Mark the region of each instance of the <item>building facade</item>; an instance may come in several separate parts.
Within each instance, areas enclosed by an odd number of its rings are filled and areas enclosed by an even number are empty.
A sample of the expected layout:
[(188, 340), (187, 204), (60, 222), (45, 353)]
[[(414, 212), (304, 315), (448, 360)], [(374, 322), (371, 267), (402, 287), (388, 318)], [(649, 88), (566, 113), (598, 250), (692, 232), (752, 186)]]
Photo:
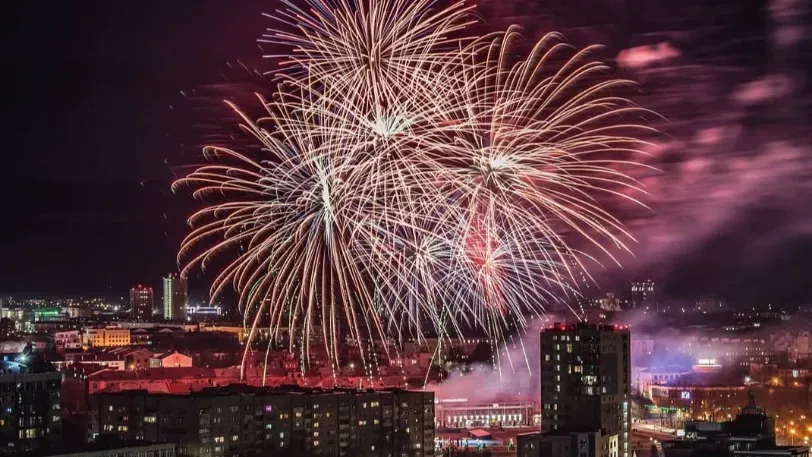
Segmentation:
[[(550, 437), (565, 436), (570, 440), (584, 441), (579, 435), (600, 432), (592, 448), (596, 452), (583, 455), (608, 457), (631, 457), (630, 433), (631, 407), (631, 376), (630, 335), (628, 329), (609, 325), (557, 324), (541, 333), (541, 372), (542, 386), (541, 433)], [(582, 456), (573, 449), (573, 456)]]
[(41, 457), (175, 457), (176, 453), (176, 448), (175, 444), (169, 443), (151, 444), (139, 443), (135, 443), (112, 445), (106, 445), (106, 443), (99, 443), (96, 445), (89, 445), (80, 450), (65, 452), (56, 452), (43, 454)]
[(130, 337), (130, 330), (125, 328), (86, 328), (83, 335), (83, 342), (86, 347), (99, 348), (130, 346), (131, 342)]
[(191, 367), (193, 366), (193, 361), (191, 357), (174, 351), (169, 351), (171, 352), (155, 354), (149, 359), (149, 368), (168, 368)]
[(69, 330), (67, 331), (55, 332), (53, 335), (54, 344), (57, 350), (77, 350), (82, 348), (82, 335), (80, 330)]
[(649, 305), (653, 302), (655, 293), (655, 281), (648, 279), (650, 280), (632, 281), (630, 289), (630, 300), (632, 307), (637, 307)]
[(60, 400), (61, 374), (57, 372), (26, 372), (25, 363), (13, 361), (3, 361), (0, 377), (0, 455), (15, 455), (27, 452), (56, 448), (61, 444), (62, 438), (60, 416)]
[(152, 288), (146, 286), (138, 285), (130, 289), (130, 308), (131, 318), (136, 321), (141, 322), (151, 320), (153, 311), (154, 296)]
[(163, 278), (163, 316), (166, 321), (179, 321), (185, 318), (185, 311), (188, 299), (187, 279), (174, 274), (171, 274)]
[(452, 399), (441, 400), (435, 405), (437, 422), (438, 426), (454, 428), (469, 428), (493, 426), (510, 427), (524, 427), (536, 425), (534, 421), (538, 404), (523, 402), (481, 403), (470, 402), (466, 399)]
[(226, 388), (212, 388), (186, 395), (149, 394), (145, 391), (94, 394), (90, 396), (91, 433), (93, 438), (111, 435), (123, 440), (140, 440), (177, 443), (178, 455), (199, 457), (272, 455), (277, 456), (322, 455), (356, 457), (421, 457), (434, 455), (434, 398), (431, 392), (392, 391), (316, 390), (253, 388), (245, 386), (231, 386)]
[(570, 432), (540, 433), (519, 435), (517, 445), (518, 456), (566, 457), (589, 457), (606, 455), (613, 456), (618, 455), (618, 434), (605, 435), (599, 430), (585, 432)]

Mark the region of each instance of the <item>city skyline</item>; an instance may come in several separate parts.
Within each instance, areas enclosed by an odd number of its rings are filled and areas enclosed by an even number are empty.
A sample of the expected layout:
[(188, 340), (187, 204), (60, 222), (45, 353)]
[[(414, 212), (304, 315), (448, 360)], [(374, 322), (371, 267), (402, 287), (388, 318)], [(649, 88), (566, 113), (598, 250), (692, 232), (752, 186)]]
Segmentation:
[(299, 457), (809, 457), (812, 434), (812, 247), (812, 84), (812, 8), (801, 0), (241, 0), (143, 0), (136, 2), (89, 0), (44, 6), (20, 1), (10, 7), (3, 67), (9, 78), (10, 145), (0, 172), (0, 191), (7, 195), (0, 236), (0, 456), (65, 457)]

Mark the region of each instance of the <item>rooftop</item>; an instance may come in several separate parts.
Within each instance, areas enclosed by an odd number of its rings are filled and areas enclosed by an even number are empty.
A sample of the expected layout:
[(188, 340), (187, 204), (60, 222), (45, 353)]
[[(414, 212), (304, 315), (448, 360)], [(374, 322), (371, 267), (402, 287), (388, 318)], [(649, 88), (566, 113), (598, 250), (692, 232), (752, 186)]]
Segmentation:
[(554, 323), (553, 326), (547, 328), (542, 331), (547, 332), (568, 332), (583, 331), (587, 330), (603, 332), (628, 331), (630, 327), (619, 325), (597, 324), (592, 324), (581, 322), (576, 323)]
[[(260, 387), (243, 384), (232, 384), (224, 387), (211, 387), (185, 394), (186, 396), (201, 397), (236, 395), (240, 394), (249, 395), (313, 395), (350, 394), (355, 395), (388, 393), (397, 394), (433, 394), (433, 392), (401, 389), (384, 389), (380, 390), (368, 389), (339, 388), (329, 389), (300, 387), (295, 385), (287, 385), (276, 387)], [(122, 396), (139, 395), (148, 394), (154, 396), (178, 396), (170, 393), (149, 393), (145, 389), (116, 392), (104, 392), (103, 395)]]

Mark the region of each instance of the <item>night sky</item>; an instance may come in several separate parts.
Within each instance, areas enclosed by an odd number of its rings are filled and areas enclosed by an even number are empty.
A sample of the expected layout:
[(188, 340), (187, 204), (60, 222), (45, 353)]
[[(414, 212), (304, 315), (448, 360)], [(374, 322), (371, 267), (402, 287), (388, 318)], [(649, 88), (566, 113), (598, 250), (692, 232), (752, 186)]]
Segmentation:
[[(4, 132), (9, 136), (0, 176), (5, 210), (0, 221), (0, 293), (55, 294), (105, 293), (122, 294), (135, 282), (158, 286), (161, 275), (176, 269), (175, 253), (194, 203), (169, 191), (171, 180), (201, 161), (198, 145), (229, 131), (234, 123), (219, 101), (263, 89), (253, 69), (267, 70), (256, 41), (269, 22), (260, 13), (274, 11), (275, 1), (175, 0), (104, 1), (85, 0), (72, 2), (19, 2), (4, 14), (3, 65), (6, 102)], [(625, 269), (598, 272), (606, 285), (652, 275), (663, 283), (669, 296), (716, 295), (743, 302), (763, 300), (793, 303), (812, 297), (812, 242), (810, 118), (808, 6), (797, 0), (707, 2), (637, 1), (509, 1), (479, 2), (482, 19), (494, 27), (522, 21), (530, 38), (552, 28), (563, 30), (575, 44), (604, 43), (610, 60), (617, 56), (621, 74), (641, 82), (640, 104), (661, 112), (670, 120), (650, 163), (662, 172), (639, 177), (650, 191), (651, 211), (629, 210), (624, 218), (640, 242), (635, 259), (627, 259)], [(637, 67), (629, 57), (654, 58), (641, 47), (665, 42), (675, 51), (660, 62)], [(206, 278), (194, 278), (193, 287), (202, 290)]]
[(5, 85), (13, 105), (7, 108), (6, 133), (12, 135), (0, 181), (7, 201), (2, 222), (0, 289), (5, 292), (48, 293), (121, 292), (135, 282), (158, 284), (160, 276), (175, 269), (175, 254), (189, 208), (186, 199), (171, 194), (169, 187), (178, 166), (200, 160), (180, 144), (191, 138), (194, 118), (180, 119), (170, 105), (184, 102), (178, 91), (222, 82), (225, 63), (246, 55), (256, 58), (261, 54), (254, 41), (264, 28), (261, 3), (241, 1), (236, 9), (232, 2), (199, 0), (118, 2), (91, 0), (78, 2), (17, 2), (17, 14), (6, 15), (10, 36), (4, 39), (3, 73), (13, 80)]

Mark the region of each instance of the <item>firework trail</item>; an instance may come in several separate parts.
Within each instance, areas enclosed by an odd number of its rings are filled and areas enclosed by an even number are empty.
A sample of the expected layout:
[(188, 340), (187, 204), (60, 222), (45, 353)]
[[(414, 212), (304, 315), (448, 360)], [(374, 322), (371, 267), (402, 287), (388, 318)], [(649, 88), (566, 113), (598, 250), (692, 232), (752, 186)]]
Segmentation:
[[(192, 269), (222, 263), (212, 285), (212, 297), (229, 287), (236, 288), (252, 339), (260, 325), (268, 327), (273, 340), (286, 330), (306, 361), (312, 340), (323, 343), (333, 364), (338, 362), (343, 333), (358, 345), (366, 367), (365, 343), (376, 340), (386, 348), (406, 339), (435, 335), (441, 340), (473, 328), (483, 330), (494, 344), (504, 343), (508, 331), (527, 325), (527, 317), (544, 315), (546, 304), (574, 291), (574, 275), (602, 257), (612, 260), (633, 241), (617, 219), (599, 203), (602, 194), (625, 195), (638, 184), (615, 168), (632, 163), (641, 143), (635, 137), (647, 127), (627, 119), (640, 119), (648, 112), (613, 94), (627, 82), (607, 78), (605, 65), (589, 59), (591, 48), (574, 52), (556, 33), (543, 38), (524, 59), (512, 58), (520, 44), (516, 28), (478, 38), (457, 36), (470, 25), (469, 6), (459, 3), (437, 11), (430, 0), (309, 0), (303, 9), (290, 3), (274, 17), (285, 27), (270, 30), (263, 40), (286, 46), (290, 51), (277, 74), (277, 90), (269, 101), (261, 99), (268, 116), (255, 121), (240, 112), (242, 127), (262, 148), (260, 153), (241, 152), (222, 147), (206, 147), (205, 154), (214, 161), (176, 182), (208, 205), (190, 217), (191, 231), (178, 252), (186, 275)], [(601, 254), (592, 257), (579, 247), (586, 243)]]

